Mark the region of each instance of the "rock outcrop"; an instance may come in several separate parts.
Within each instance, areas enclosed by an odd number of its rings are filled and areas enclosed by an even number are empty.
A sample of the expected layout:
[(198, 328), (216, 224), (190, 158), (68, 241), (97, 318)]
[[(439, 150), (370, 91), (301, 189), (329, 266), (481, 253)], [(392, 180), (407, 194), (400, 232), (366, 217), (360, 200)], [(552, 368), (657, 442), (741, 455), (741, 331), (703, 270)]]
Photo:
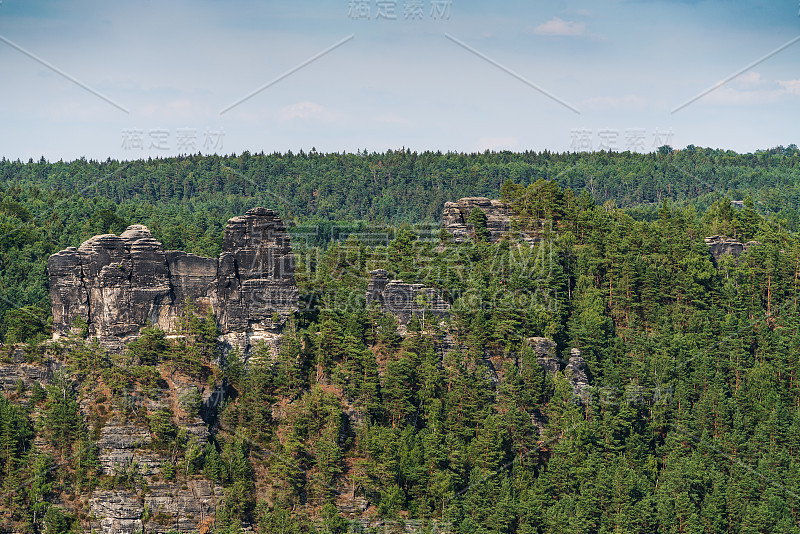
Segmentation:
[(91, 515), (100, 519), (93, 528), (109, 534), (132, 534), (143, 531), (143, 523), (141, 519), (143, 508), (139, 501), (138, 496), (133, 491), (100, 491), (94, 493), (93, 497), (89, 500)]
[(37, 382), (41, 387), (49, 384), (52, 380), (54, 373), (62, 370), (64, 366), (62, 362), (49, 358), (40, 364), (26, 363), (24, 351), (20, 349), (15, 351), (4, 361), (0, 362), (0, 392), (10, 393), (18, 389), (29, 391)]
[(582, 357), (579, 349), (571, 349), (570, 357), (566, 366), (566, 375), (573, 387), (573, 392), (574, 398), (582, 402), (587, 398), (585, 391), (589, 386), (588, 378), (586, 373), (587, 365), (584, 358)]
[(586, 390), (590, 386), (587, 374), (587, 365), (585, 360), (581, 355), (580, 350), (576, 348), (571, 349), (569, 361), (565, 362), (555, 356), (556, 343), (549, 338), (539, 337), (533, 337), (526, 340), (529, 345), (533, 347), (539, 365), (547, 374), (552, 375), (561, 370), (573, 388), (573, 397), (577, 402), (582, 403), (587, 400)]
[(540, 337), (533, 337), (527, 339), (528, 344), (533, 348), (537, 358), (537, 362), (542, 369), (547, 373), (552, 375), (557, 371), (561, 370), (564, 363), (555, 356), (555, 351), (556, 345), (554, 341), (548, 338)]
[(148, 492), (142, 497), (133, 491), (125, 490), (96, 491), (89, 500), (91, 515), (98, 520), (89, 523), (92, 529), (107, 534), (133, 534), (137, 532), (165, 533), (170, 532), (197, 532), (202, 524), (208, 532), (209, 521), (213, 521), (214, 514), (223, 494), (222, 487), (213, 488), (208, 480), (189, 480), (182, 486), (166, 483), (154, 483), (148, 486)]
[(453, 234), (456, 242), (463, 242), (469, 240), (472, 230), (467, 223), (467, 219), (474, 208), (480, 208), (487, 216), (487, 228), (491, 235), (491, 241), (498, 241), (503, 235), (511, 230), (511, 211), (501, 200), (491, 200), (485, 197), (468, 197), (459, 199), (455, 202), (446, 202), (443, 211), (442, 224), (444, 228)]
[(147, 427), (112, 423), (103, 427), (97, 445), (100, 452), (99, 459), (103, 474), (113, 474), (126, 467), (134, 460), (140, 467), (145, 466), (143, 475), (152, 475), (151, 468), (160, 464), (160, 460), (151, 461), (143, 457), (147, 455), (145, 447), (152, 442), (150, 431)]
[(449, 315), (450, 306), (440, 295), (436, 289), (427, 287), (421, 284), (409, 284), (399, 280), (389, 280), (387, 270), (379, 269), (370, 272), (371, 277), (368, 287), (366, 297), (367, 303), (375, 302), (379, 303), (382, 311), (394, 314), (401, 325), (408, 325), (413, 315), (426, 321), (432, 317), (441, 320)]
[(148, 487), (149, 493), (144, 496), (144, 505), (154, 517), (162, 519), (162, 523), (167, 523), (166, 518), (170, 519), (167, 525), (148, 524), (147, 532), (161, 531), (196, 532), (201, 531), (201, 525), (205, 526), (208, 533), (209, 520), (213, 520), (216, 508), (222, 500), (224, 490), (218, 486), (214, 488), (208, 480), (188, 480), (186, 486), (176, 490), (173, 485), (165, 483), (156, 483)]
[(103, 347), (112, 350), (121, 350), (125, 343), (138, 336), (140, 328), (149, 322), (168, 332), (175, 330), (176, 321), (189, 301), (193, 302), (201, 313), (211, 310), (225, 338), (246, 350), (256, 339), (273, 340), (285, 320), (297, 307), (299, 295), (294, 279), (294, 260), (288, 234), (280, 218), (270, 209), (256, 208), (228, 221), (223, 241), (223, 251), (219, 258), (207, 258), (180, 251), (164, 251), (145, 225), (132, 225), (119, 236), (109, 234), (92, 237), (77, 248), (71, 247), (53, 255), (48, 259), (54, 335), (63, 335), (73, 330), (77, 319), (85, 321), (90, 336), (96, 336)]
[(732, 256), (736, 258), (747, 252), (750, 247), (761, 243), (755, 241), (750, 241), (745, 244), (733, 239), (718, 235), (713, 236), (706, 237), (705, 241), (708, 246), (713, 259), (714, 264), (717, 265), (720, 259), (724, 256)]

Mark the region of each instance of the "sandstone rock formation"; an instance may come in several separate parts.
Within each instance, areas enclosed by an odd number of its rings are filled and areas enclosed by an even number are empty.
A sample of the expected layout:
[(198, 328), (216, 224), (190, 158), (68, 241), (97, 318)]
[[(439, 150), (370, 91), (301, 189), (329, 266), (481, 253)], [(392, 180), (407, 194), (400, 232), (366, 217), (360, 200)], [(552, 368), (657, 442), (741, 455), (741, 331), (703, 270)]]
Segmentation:
[[(99, 472), (104, 478), (104, 484), (90, 493), (74, 494), (70, 492), (53, 495), (51, 503), (75, 516), (77, 504), (86, 514), (81, 525), (82, 531), (106, 534), (129, 534), (140, 533), (165, 534), (170, 531), (189, 532), (208, 532), (225, 497), (224, 489), (215, 482), (202, 478), (197, 474), (166, 479), (162, 470), (164, 463), (174, 464), (173, 450), (153, 447), (154, 434), (145, 422), (155, 411), (168, 407), (179, 413), (174, 420), (179, 433), (186, 433), (188, 450), (202, 450), (210, 440), (210, 432), (197, 411), (188, 412), (179, 405), (190, 386), (197, 388), (206, 404), (221, 403), (223, 399), (213, 399), (217, 390), (202, 386), (189, 377), (176, 376), (157, 391), (152, 389), (146, 394), (130, 390), (113, 399), (107, 399), (104, 393), (81, 388), (76, 381), (71, 384), (81, 393), (78, 397), (79, 409), (93, 435), (96, 444)], [(0, 394), (19, 404), (30, 405), (35, 384), (45, 387), (53, 383), (54, 375), (64, 369), (63, 355), (46, 349), (32, 364), (22, 348), (12, 347), (12, 351), (4, 353), (0, 367)], [(131, 474), (145, 482), (133, 490), (125, 484), (109, 484), (112, 475)], [(41, 430), (34, 439), (33, 447), (48, 452), (53, 445)], [(15, 532), (1, 527), (0, 532)], [(53, 463), (60, 469), (63, 463)]]
[(760, 244), (758, 241), (750, 241), (745, 244), (733, 239), (718, 235), (706, 237), (705, 241), (708, 246), (713, 259), (714, 264), (717, 265), (721, 257), (728, 255), (738, 258), (742, 254), (746, 253), (749, 247)]
[(152, 442), (150, 431), (147, 427), (125, 424), (116, 421), (110, 423), (103, 427), (97, 445), (100, 453), (99, 458), (102, 474), (112, 475), (127, 467), (134, 461), (139, 467), (139, 472), (143, 475), (147, 476), (158, 473), (162, 459), (145, 448)]
[(572, 385), (574, 398), (582, 403), (588, 398), (584, 391), (590, 386), (586, 372), (587, 368), (585, 360), (582, 356), (579, 349), (573, 348), (566, 367), (566, 372), (568, 379)]
[[(222, 487), (212, 487), (210, 482), (202, 480), (188, 480), (185, 487), (167, 483), (152, 483), (143, 497), (129, 490), (96, 491), (89, 500), (91, 516), (98, 519), (90, 523), (91, 529), (108, 534), (133, 534), (137, 532), (163, 533), (168, 532), (198, 532), (200, 525), (205, 525), (207, 532), (209, 520), (213, 520), (213, 515), (223, 495)], [(146, 524), (141, 518), (149, 516), (150, 521)]]
[(49, 358), (40, 364), (26, 363), (24, 352), (20, 349), (14, 351), (10, 357), (5, 361), (0, 362), (0, 392), (11, 392), (21, 387), (28, 392), (37, 382), (41, 387), (49, 384), (52, 380), (54, 373), (62, 370), (64, 366), (63, 363)]
[(136, 532), (142, 532), (143, 524), (141, 519), (143, 507), (140, 503), (137, 495), (131, 491), (101, 491), (95, 493), (89, 501), (91, 515), (101, 519), (92, 527), (105, 533), (114, 534), (132, 534)]
[(551, 374), (562, 369), (562, 363), (555, 355), (555, 351), (556, 345), (554, 341), (548, 338), (540, 337), (533, 337), (527, 339), (528, 344), (533, 347), (534, 351), (537, 356), (537, 361), (539, 365), (546, 373)]
[(144, 497), (144, 504), (154, 517), (170, 518), (169, 526), (152, 524), (147, 525), (147, 532), (153, 532), (157, 529), (163, 532), (175, 531), (182, 532), (195, 532), (202, 531), (201, 525), (205, 525), (205, 532), (209, 531), (209, 520), (213, 520), (213, 516), (224, 495), (222, 487), (213, 487), (208, 480), (188, 480), (185, 488), (176, 489), (174, 485), (166, 483), (155, 483), (147, 488), (151, 491)]
[(443, 227), (454, 235), (456, 242), (463, 242), (469, 240), (471, 231), (467, 224), (467, 220), (472, 210), (477, 207), (484, 211), (487, 217), (487, 228), (491, 235), (491, 241), (498, 241), (502, 235), (511, 230), (511, 213), (508, 207), (499, 200), (493, 200), (483, 197), (466, 197), (454, 202), (445, 202), (442, 220)]
[(246, 349), (258, 339), (273, 340), (283, 322), (297, 307), (299, 294), (294, 281), (294, 261), (288, 234), (280, 218), (270, 209), (256, 208), (248, 211), (246, 215), (229, 219), (225, 231), (222, 253), (218, 259), (206, 258), (180, 251), (163, 251), (161, 243), (155, 240), (144, 225), (132, 225), (119, 236), (109, 234), (92, 237), (77, 248), (72, 247), (52, 255), (48, 261), (54, 332), (56, 336), (71, 332), (77, 318), (86, 322), (90, 336), (96, 336), (104, 348), (119, 350), (138, 335), (140, 328), (149, 322), (168, 332), (173, 331), (178, 317), (190, 299), (202, 313), (211, 309), (223, 334), (233, 344)]
[(370, 272), (371, 277), (368, 287), (366, 297), (367, 303), (378, 302), (382, 311), (394, 314), (397, 318), (401, 325), (407, 325), (413, 315), (426, 321), (431, 317), (441, 320), (449, 315), (450, 306), (440, 295), (436, 289), (427, 287), (421, 284), (410, 284), (397, 280), (389, 280), (387, 270), (379, 269)]
[(555, 356), (556, 343), (549, 338), (539, 337), (533, 337), (526, 340), (528, 344), (532, 346), (537, 356), (537, 361), (540, 366), (547, 374), (552, 375), (559, 371), (563, 371), (567, 379), (573, 387), (573, 398), (578, 402), (583, 403), (587, 398), (585, 391), (590, 386), (587, 374), (587, 365), (579, 350), (575, 348), (571, 349), (569, 361), (565, 362)]

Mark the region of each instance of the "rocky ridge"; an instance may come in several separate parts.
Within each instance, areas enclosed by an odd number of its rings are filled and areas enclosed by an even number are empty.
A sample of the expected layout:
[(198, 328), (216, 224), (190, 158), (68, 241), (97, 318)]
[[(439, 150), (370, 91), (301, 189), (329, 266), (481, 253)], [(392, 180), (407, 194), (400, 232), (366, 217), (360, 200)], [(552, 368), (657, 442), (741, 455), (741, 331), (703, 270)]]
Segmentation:
[(111, 350), (121, 350), (125, 344), (138, 336), (140, 328), (149, 322), (168, 332), (175, 330), (177, 320), (189, 302), (193, 302), (201, 313), (212, 312), (227, 344), (247, 350), (259, 339), (276, 345), (281, 325), (298, 306), (299, 293), (294, 280), (294, 259), (288, 234), (281, 219), (271, 209), (253, 208), (243, 216), (231, 218), (227, 223), (223, 241), (223, 250), (219, 258), (206, 258), (181, 251), (163, 250), (161, 243), (154, 239), (147, 227), (133, 224), (119, 236), (112, 234), (94, 236), (77, 247), (70, 247), (51, 256), (48, 261), (54, 335), (58, 337), (77, 330), (76, 321), (82, 320), (87, 326), (89, 336), (97, 337), (102, 347)]

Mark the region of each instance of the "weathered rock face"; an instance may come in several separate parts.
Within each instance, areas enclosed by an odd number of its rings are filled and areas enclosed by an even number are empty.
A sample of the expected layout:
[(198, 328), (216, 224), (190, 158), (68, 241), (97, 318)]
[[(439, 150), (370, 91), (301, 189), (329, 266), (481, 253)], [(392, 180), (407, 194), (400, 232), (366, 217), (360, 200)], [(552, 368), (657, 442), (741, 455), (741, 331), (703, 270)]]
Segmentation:
[(366, 297), (367, 303), (378, 302), (382, 311), (394, 314), (402, 326), (410, 322), (412, 316), (416, 316), (427, 321), (430, 317), (434, 317), (439, 320), (448, 316), (450, 307), (434, 288), (430, 288), (420, 284), (410, 284), (397, 280), (388, 280), (388, 271), (381, 269), (370, 272), (371, 277), (368, 287)]
[(26, 363), (24, 352), (21, 348), (13, 351), (8, 359), (0, 363), (0, 392), (11, 392), (21, 387), (24, 391), (30, 391), (35, 382), (43, 386), (51, 383), (54, 373), (62, 370), (64, 366), (62, 362), (49, 358), (38, 364)]
[(189, 480), (185, 489), (181, 487), (177, 492), (173, 485), (164, 483), (150, 486), (150, 492), (144, 498), (144, 504), (151, 512), (153, 516), (164, 520), (169, 518), (169, 522), (162, 521), (167, 524), (158, 525), (151, 522), (148, 526), (147, 532), (167, 532), (176, 530), (180, 532), (197, 532), (200, 525), (208, 526), (223, 495), (223, 489), (219, 487), (213, 487), (208, 480)]
[(552, 374), (562, 369), (562, 363), (555, 355), (555, 351), (556, 345), (554, 341), (548, 338), (540, 337), (533, 337), (527, 339), (528, 344), (532, 346), (537, 357), (537, 362), (542, 369), (547, 373)]
[(571, 349), (569, 361), (565, 362), (555, 356), (556, 344), (551, 339), (542, 337), (533, 337), (526, 340), (529, 345), (533, 347), (539, 366), (548, 374), (552, 375), (558, 371), (563, 371), (573, 388), (574, 399), (582, 404), (586, 398), (585, 390), (590, 386), (587, 374), (587, 365), (579, 350), (575, 348)]
[(143, 524), (141, 519), (143, 508), (136, 494), (129, 491), (103, 491), (95, 493), (89, 501), (91, 513), (93, 517), (102, 518), (95, 527), (105, 533), (112, 534), (131, 534), (142, 531)]
[(758, 241), (750, 241), (744, 244), (736, 240), (724, 237), (719, 235), (709, 237), (705, 237), (705, 241), (708, 245), (715, 265), (718, 263), (721, 257), (728, 255), (738, 258), (742, 254), (746, 253), (749, 247), (760, 244)]
[[(188, 480), (185, 486), (176, 487), (173, 483), (154, 483), (148, 487), (149, 491), (142, 497), (131, 491), (125, 490), (96, 491), (89, 501), (91, 515), (99, 519), (91, 524), (91, 528), (106, 534), (132, 534), (136, 532), (144, 532), (163, 533), (171, 531), (186, 532), (197, 532), (201, 525), (205, 525), (206, 529), (213, 520), (215, 511), (223, 495), (223, 488), (213, 486), (206, 480)], [(142, 522), (143, 517), (150, 520), (146, 523)]]
[(145, 447), (152, 442), (151, 434), (148, 428), (132, 425), (110, 424), (103, 427), (97, 445), (100, 451), (99, 459), (101, 466), (102, 473), (110, 475), (125, 469), (133, 462), (137, 463), (141, 474), (147, 476), (158, 473), (162, 459), (148, 451)]
[(586, 373), (587, 365), (584, 358), (582, 357), (579, 349), (573, 348), (566, 367), (568, 379), (573, 387), (573, 393), (576, 399), (583, 401), (587, 396), (583, 393), (589, 386), (588, 378)]
[(219, 324), (224, 332), (264, 331), (273, 328), (273, 318), (284, 317), (297, 308), (299, 295), (294, 279), (294, 260), (288, 234), (280, 219), (270, 210), (263, 208), (255, 208), (242, 217), (234, 217), (228, 221), (223, 242), (223, 251), (219, 259), (217, 271), (217, 296), (220, 303)]
[(467, 220), (472, 210), (477, 207), (484, 211), (487, 217), (487, 228), (490, 232), (492, 241), (498, 241), (502, 235), (511, 230), (511, 213), (507, 206), (500, 200), (493, 200), (483, 197), (466, 197), (454, 202), (445, 202), (442, 220), (443, 227), (454, 235), (456, 243), (469, 240), (471, 231), (467, 224)]
[(179, 251), (163, 251), (161, 243), (155, 240), (144, 225), (132, 225), (119, 236), (111, 234), (92, 237), (77, 248), (72, 247), (52, 255), (48, 261), (54, 333), (58, 335), (70, 332), (76, 319), (80, 318), (87, 323), (89, 336), (96, 336), (104, 347), (117, 351), (135, 337), (148, 321), (168, 332), (173, 330), (176, 320), (189, 300), (196, 304), (201, 312), (211, 309), (223, 333), (233, 335), (238, 345), (247, 345), (252, 336), (266, 338), (273, 336), (291, 312), (297, 308), (299, 294), (294, 281), (294, 261), (288, 234), (280, 218), (267, 208), (256, 208), (228, 221), (223, 242), (223, 251), (218, 259), (206, 258)]

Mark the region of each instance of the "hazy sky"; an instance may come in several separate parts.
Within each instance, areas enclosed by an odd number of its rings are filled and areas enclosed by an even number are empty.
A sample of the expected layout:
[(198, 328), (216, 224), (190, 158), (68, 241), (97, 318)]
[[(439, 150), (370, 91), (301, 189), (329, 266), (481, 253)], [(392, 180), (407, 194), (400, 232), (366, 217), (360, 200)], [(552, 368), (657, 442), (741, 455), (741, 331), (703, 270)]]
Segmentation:
[[(455, 151), (630, 149), (649, 151), (662, 144), (710, 146), (743, 152), (800, 142), (800, 38), (799, 0), (716, 0), (472, 1), (468, 0), (178, 1), (1, 0), (0, 5), (0, 155), (10, 159), (141, 158), (191, 153), (227, 153), (317, 150), (322, 152), (399, 149)], [(689, 100), (741, 71), (740, 75), (678, 110)]]

